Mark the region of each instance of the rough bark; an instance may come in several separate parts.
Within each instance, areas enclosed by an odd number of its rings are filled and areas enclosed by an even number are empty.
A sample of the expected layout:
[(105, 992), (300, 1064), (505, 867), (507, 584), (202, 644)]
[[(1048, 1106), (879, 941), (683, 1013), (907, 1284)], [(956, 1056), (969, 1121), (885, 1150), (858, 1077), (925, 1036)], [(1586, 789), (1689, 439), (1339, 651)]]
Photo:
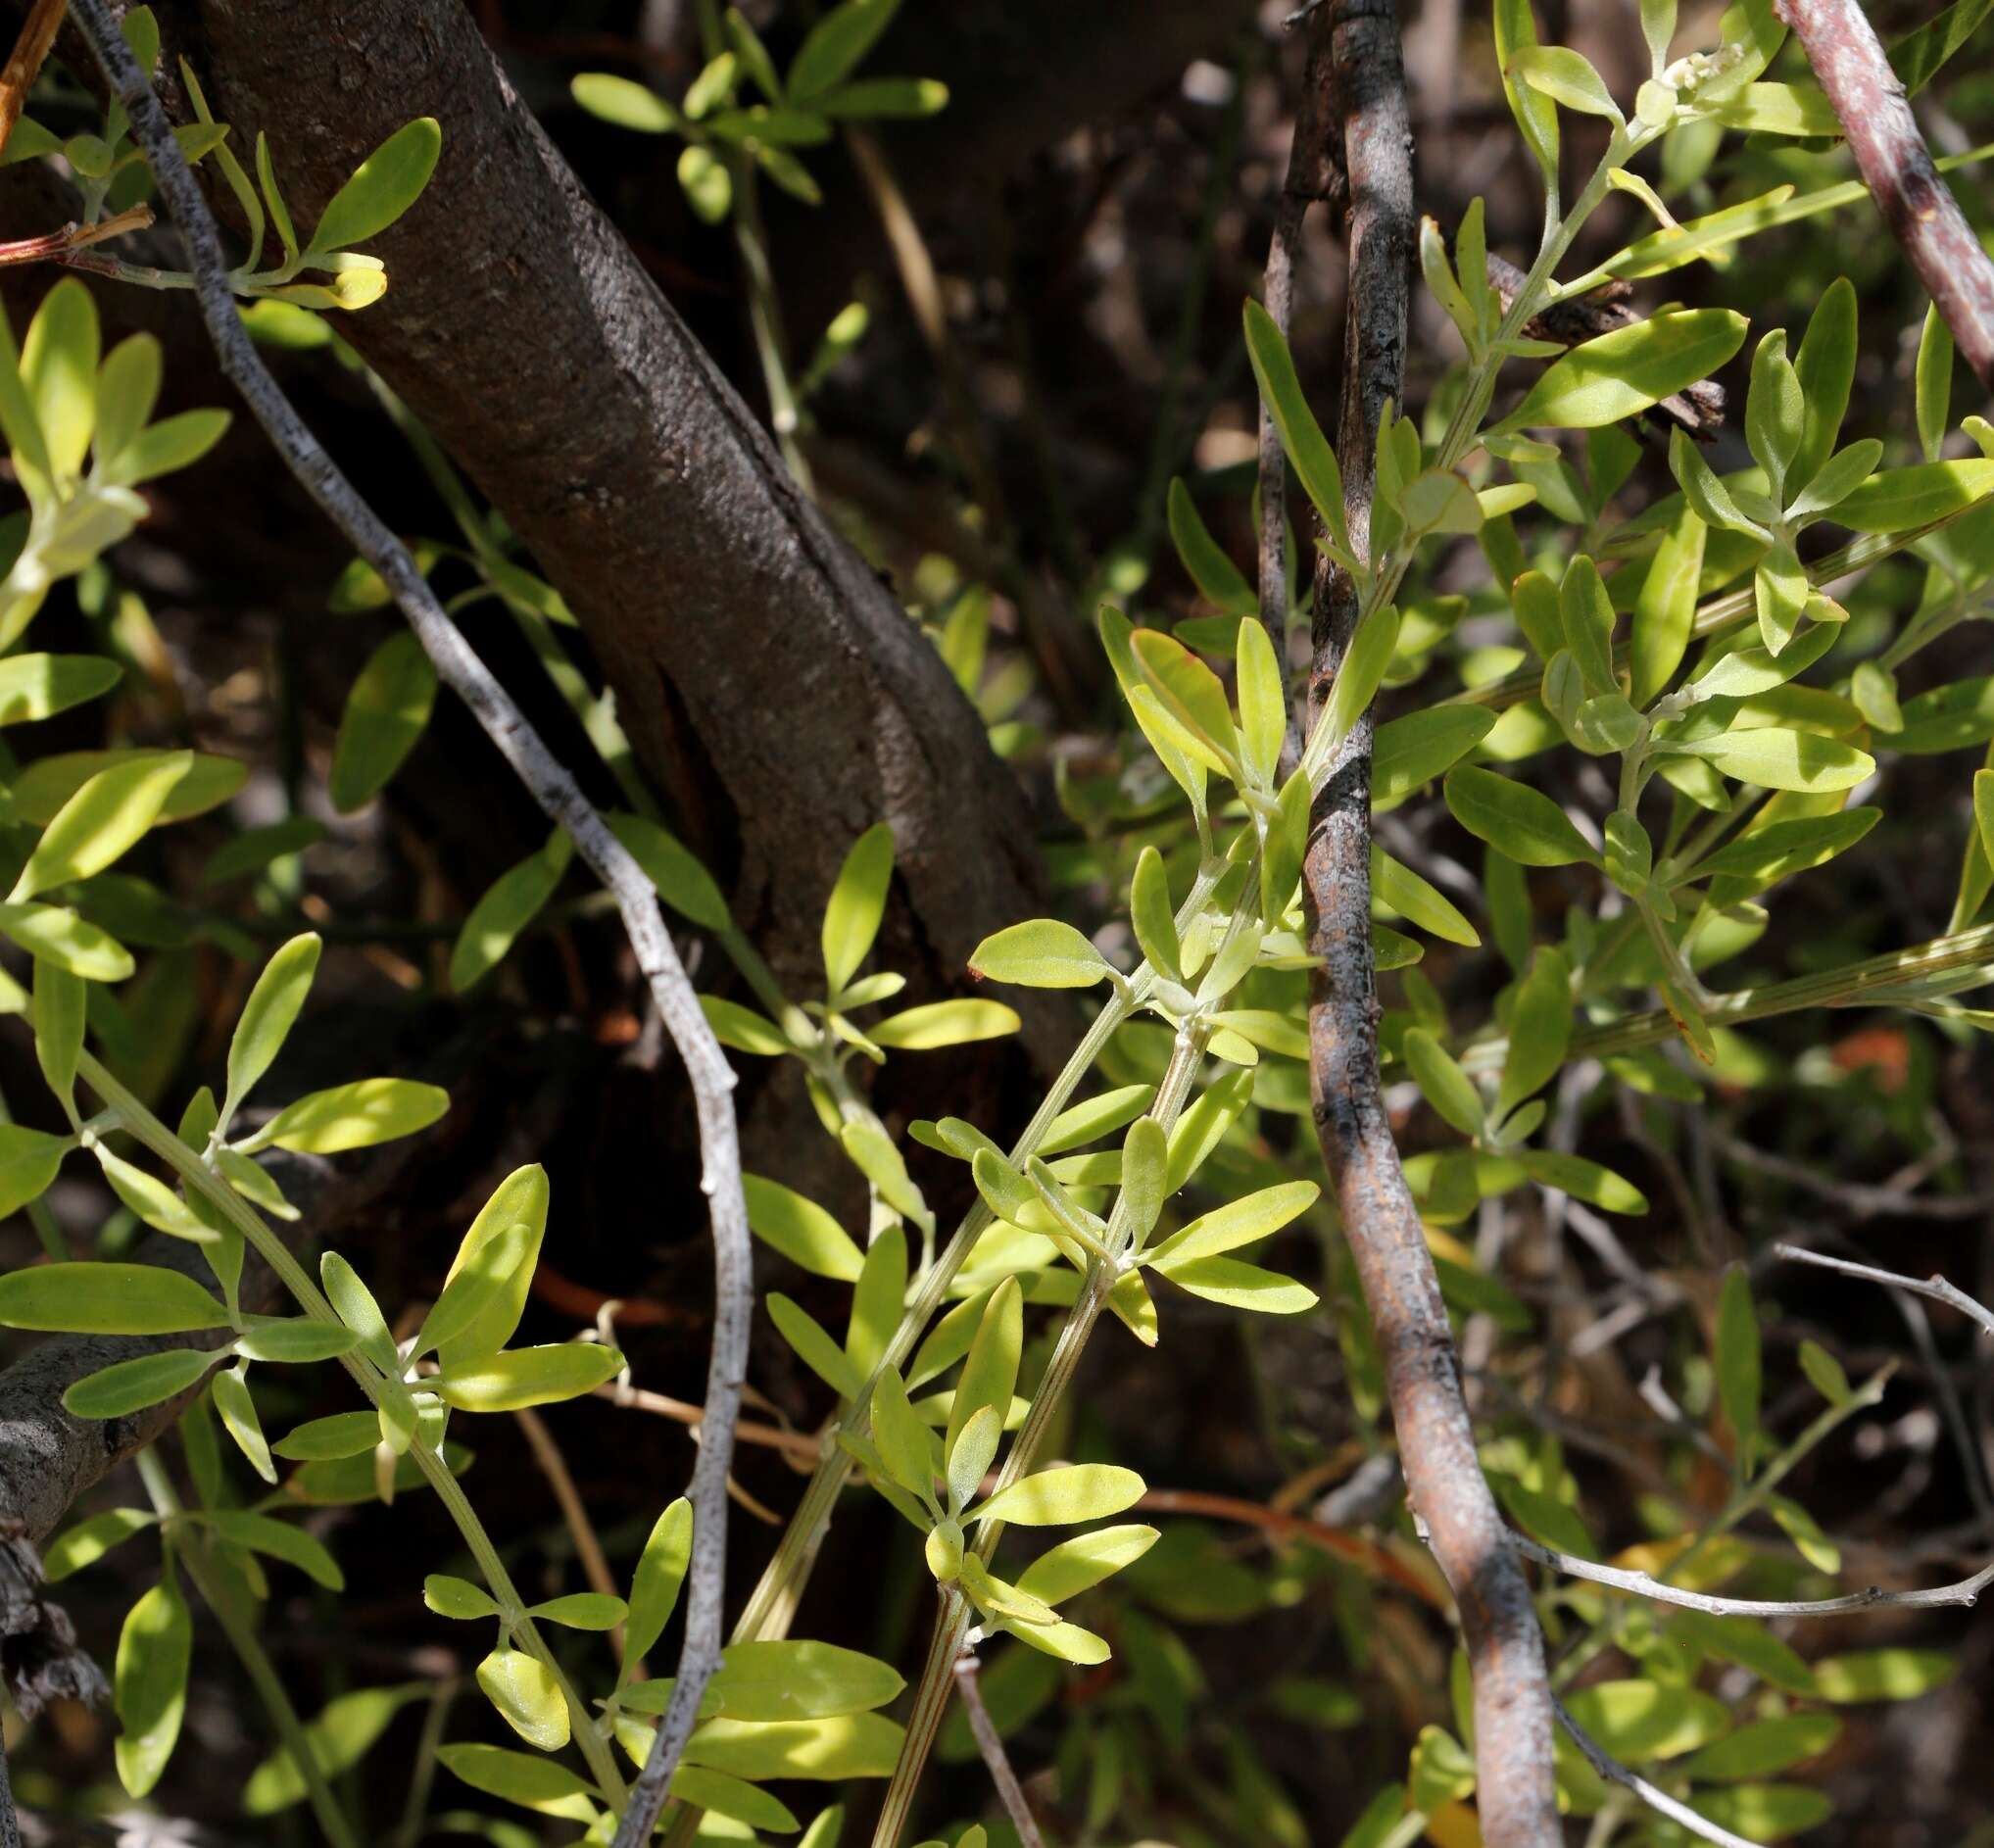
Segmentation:
[(187, 52), (218, 114), (246, 147), (267, 130), (294, 215), (307, 225), (361, 158), (412, 116), (434, 115), (443, 126), (442, 162), (419, 206), (371, 245), (389, 267), (389, 295), (340, 327), (464, 466), (573, 607), (603, 664), (637, 751), (733, 887), (740, 916), (781, 961), (801, 962), (836, 868), (856, 833), (882, 817), (894, 825), (916, 957), (952, 974), (981, 935), (1028, 907), (1032, 865), (1024, 802), (986, 746), (980, 722), (891, 593), (790, 481), (773, 447), (517, 98), (460, 0), (175, 1), (159, 9), (169, 41)]
[(1794, 31), (1842, 126), (1860, 171), (1890, 231), (1904, 249), (1951, 331), (1958, 351), (1984, 384), (1994, 385), (1994, 266), (1933, 164), (1905, 92), (1874, 31), (1855, 0), (1775, 0), (1775, 15)]
[[(1325, 960), (1314, 977), (1309, 1025), (1314, 1120), (1380, 1346), (1409, 1496), (1454, 1594), (1473, 1673), (1480, 1828), (1490, 1848), (1553, 1848), (1562, 1841), (1551, 1766), (1552, 1715), (1540, 1635), (1529, 1590), (1481, 1469), (1449, 1326), (1420, 1220), (1393, 1143), (1380, 1081), (1369, 876), (1372, 716), (1367, 712), (1343, 741), (1315, 799), (1304, 877), (1311, 952)], [(1350, 196), (1344, 396), (1337, 451), (1344, 470), (1345, 510), (1355, 550), (1367, 557), (1376, 429), (1385, 402), (1402, 394), (1408, 284), (1415, 238), (1410, 144), (1396, 9), (1391, 0), (1340, 0), (1332, 24), (1335, 92)], [(1325, 571), (1318, 574), (1310, 685), (1311, 716), (1321, 712), (1359, 615), (1358, 590), (1344, 574)]]

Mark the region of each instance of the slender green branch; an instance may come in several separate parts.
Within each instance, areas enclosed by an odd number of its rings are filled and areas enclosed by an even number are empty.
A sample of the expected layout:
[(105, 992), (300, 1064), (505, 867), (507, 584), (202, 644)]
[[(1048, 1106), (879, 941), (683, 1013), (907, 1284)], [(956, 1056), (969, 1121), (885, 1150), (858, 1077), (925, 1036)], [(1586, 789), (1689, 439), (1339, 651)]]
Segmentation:
[(177, 1561), (215, 1616), (236, 1653), (305, 1784), (307, 1796), (331, 1848), (360, 1848), (359, 1835), (329, 1783), (313, 1741), (263, 1646), (255, 1621), (240, 1607), (233, 1585), (213, 1568), (206, 1537), (187, 1523), (176, 1489), (155, 1446), (147, 1446), (135, 1458), (140, 1477), (157, 1513), (172, 1532)]
[[(264, 1219), (86, 1050), (79, 1054), (77, 1071), (127, 1131), (214, 1205), (244, 1238), (311, 1319), (335, 1328), (344, 1326), (304, 1267)], [(417, 1438), (411, 1446), (411, 1455), (450, 1515), (479, 1566), (517, 1645), (549, 1670), (569, 1711), (571, 1732), (606, 1799), (620, 1809), (626, 1787), (606, 1739), (534, 1623), (494, 1545), (444, 1458)], [(374, 1407), (408, 1390), (400, 1382), (388, 1379), (357, 1353), (347, 1353), (340, 1362)]]

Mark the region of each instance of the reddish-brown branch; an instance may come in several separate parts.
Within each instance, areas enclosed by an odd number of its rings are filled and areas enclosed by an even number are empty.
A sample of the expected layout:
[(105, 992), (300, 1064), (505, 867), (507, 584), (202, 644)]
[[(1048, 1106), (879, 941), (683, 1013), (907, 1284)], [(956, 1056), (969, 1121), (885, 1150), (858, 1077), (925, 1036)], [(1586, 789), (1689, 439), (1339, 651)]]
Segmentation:
[[(1453, 1592), (1474, 1675), (1480, 1831), (1490, 1848), (1553, 1848), (1562, 1841), (1552, 1771), (1553, 1715), (1539, 1630), (1529, 1589), (1481, 1469), (1453, 1343), (1431, 1257), (1391, 1136), (1380, 1082), (1369, 877), (1372, 717), (1365, 713), (1341, 744), (1316, 796), (1304, 878), (1311, 953), (1320, 958), (1309, 1005), (1313, 1118), (1386, 1365), (1388, 1393), (1410, 1498)], [(1335, 94), (1350, 194), (1344, 396), (1339, 439), (1348, 524), (1356, 551), (1367, 555), (1376, 431), (1385, 402), (1401, 397), (1410, 266), (1415, 234), (1408, 124), (1396, 9), (1391, 0), (1338, 0), (1332, 27)], [(1340, 573), (1318, 569), (1310, 687), (1311, 716), (1322, 711), (1359, 614), (1358, 588)]]
[(1430, 1580), (1381, 1546), (1342, 1530), (1247, 1499), (1188, 1490), (1149, 1489), (1139, 1500), (1135, 1507), (1144, 1512), (1205, 1517), (1254, 1527), (1280, 1541), (1310, 1545), (1400, 1586), (1433, 1605), (1444, 1602)]
[(1872, 27), (1855, 0), (1775, 0), (1775, 15), (1794, 31), (1840, 122), (1863, 178), (1894, 237), (1902, 245), (1953, 335), (1957, 349), (1984, 384), (1994, 385), (1994, 267), (1934, 166), (1905, 93)]

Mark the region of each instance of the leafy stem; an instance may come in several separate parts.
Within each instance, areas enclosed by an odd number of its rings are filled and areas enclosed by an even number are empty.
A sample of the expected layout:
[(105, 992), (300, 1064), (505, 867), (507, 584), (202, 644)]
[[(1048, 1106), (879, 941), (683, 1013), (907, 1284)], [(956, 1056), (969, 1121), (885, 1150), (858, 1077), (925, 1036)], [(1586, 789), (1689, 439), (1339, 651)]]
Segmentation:
[[(333, 1327), (345, 1327), (303, 1266), (258, 1212), (218, 1176), (86, 1049), (78, 1054), (77, 1071), (128, 1133), (203, 1195), (244, 1238), (312, 1320)], [(569, 1712), (572, 1734), (606, 1799), (620, 1807), (625, 1787), (608, 1743), (530, 1616), (495, 1546), (442, 1454), (418, 1438), (410, 1445), (410, 1454), (453, 1520), (481, 1570), (518, 1647), (535, 1658), (552, 1676)], [(339, 1357), (341, 1363), (375, 1409), (406, 1391), (354, 1350)]]

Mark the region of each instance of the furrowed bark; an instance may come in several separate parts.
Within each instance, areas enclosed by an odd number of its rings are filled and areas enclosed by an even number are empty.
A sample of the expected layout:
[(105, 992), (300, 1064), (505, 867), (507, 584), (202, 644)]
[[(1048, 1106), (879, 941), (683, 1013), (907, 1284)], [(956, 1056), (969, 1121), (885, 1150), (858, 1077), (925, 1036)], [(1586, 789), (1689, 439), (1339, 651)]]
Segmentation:
[[(1553, 1848), (1562, 1841), (1552, 1776), (1552, 1710), (1538, 1627), (1528, 1586), (1481, 1470), (1448, 1323), (1421, 1224), (1392, 1140), (1379, 1073), (1369, 875), (1372, 717), (1367, 711), (1337, 750), (1315, 799), (1304, 879), (1311, 953), (1322, 958), (1309, 1005), (1314, 1122), (1379, 1341), (1410, 1497), (1455, 1598), (1474, 1676), (1480, 1830), (1490, 1848)], [(1338, 445), (1352, 544), (1367, 553), (1376, 429), (1385, 402), (1402, 395), (1408, 283), (1416, 234), (1401, 50), (1393, 0), (1341, 0), (1332, 24), (1335, 91), (1350, 193), (1344, 397)], [(1356, 585), (1324, 561), (1316, 579), (1310, 716), (1320, 714), (1353, 632), (1360, 605)]]
[(1951, 331), (1958, 350), (1984, 385), (1994, 386), (1994, 267), (1932, 162), (1904, 90), (1874, 31), (1856, 0), (1775, 0), (1775, 14), (1794, 31), (1840, 122), (1860, 171), (1890, 231), (1904, 249)]
[[(930, 981), (956, 979), (979, 938), (1032, 909), (1035, 873), (1027, 809), (1013, 779), (990, 754), (981, 722), (894, 595), (793, 483), (765, 431), (706, 356), (513, 91), (461, 0), (265, 0), (232, 6), (171, 0), (158, 8), (170, 48), (185, 52), (239, 148), (267, 130), (282, 186), (301, 224), (309, 224), (362, 158), (413, 116), (434, 115), (444, 130), (441, 160), (426, 197), (372, 244), (391, 276), (387, 297), (339, 327), (475, 480), (573, 608), (616, 694), (618, 714), (644, 763), (730, 889), (738, 915), (786, 976), (813, 971), (820, 906), (851, 839), (875, 820), (890, 821), (911, 924), (898, 966), (926, 959)], [(959, 851), (972, 831), (985, 851)]]

